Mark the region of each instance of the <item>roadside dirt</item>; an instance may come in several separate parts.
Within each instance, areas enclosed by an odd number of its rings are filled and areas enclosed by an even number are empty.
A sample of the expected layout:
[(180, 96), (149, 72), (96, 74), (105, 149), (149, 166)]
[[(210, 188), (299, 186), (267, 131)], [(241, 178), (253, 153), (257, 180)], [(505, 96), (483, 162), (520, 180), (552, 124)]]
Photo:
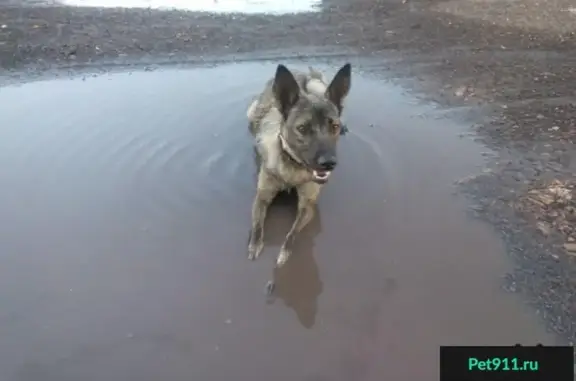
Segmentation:
[[(403, 83), (421, 91), (426, 97), (448, 106), (476, 105), (490, 111), (488, 118), (475, 122), (481, 137), (500, 152), (483, 174), (460, 182), (461, 189), (474, 199), (473, 213), (495, 225), (507, 244), (509, 251), (518, 261), (518, 268), (507, 280), (508, 290), (525, 293), (554, 330), (566, 336), (572, 343), (576, 341), (576, 267), (574, 263), (574, 175), (576, 171), (576, 93), (573, 85), (576, 81), (576, 15), (569, 0), (534, 1), (474, 0), (459, 1), (413, 0), (324, 0), (321, 13), (277, 16), (259, 15), (219, 15), (170, 11), (71, 8), (55, 7), (26, 7), (35, 3), (0, 0), (0, 64), (12, 76), (20, 76), (60, 67), (68, 68), (137, 62), (185, 62), (190, 59), (208, 59), (219, 56), (238, 57), (247, 54), (282, 50), (310, 54), (340, 54), (370, 56), (376, 64), (366, 69), (390, 72)], [(550, 199), (555, 192), (563, 194), (564, 200)]]

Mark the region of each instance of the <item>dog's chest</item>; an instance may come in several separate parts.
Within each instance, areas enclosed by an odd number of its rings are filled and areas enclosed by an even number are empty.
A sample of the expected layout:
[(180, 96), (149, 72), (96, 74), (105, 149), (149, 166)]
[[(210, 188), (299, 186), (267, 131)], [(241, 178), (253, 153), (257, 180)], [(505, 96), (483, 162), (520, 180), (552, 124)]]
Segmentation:
[(280, 188), (286, 189), (295, 187), (311, 181), (312, 177), (310, 171), (293, 164), (283, 153), (280, 145), (278, 139), (271, 136), (261, 136), (257, 141), (257, 150), (261, 160), (261, 164), (264, 170), (275, 179)]
[(300, 169), (286, 163), (284, 160), (280, 159), (280, 164), (275, 167), (270, 167), (266, 169), (271, 172), (272, 172), (281, 184), (283, 189), (287, 189), (299, 186), (312, 180), (311, 174), (306, 170)]

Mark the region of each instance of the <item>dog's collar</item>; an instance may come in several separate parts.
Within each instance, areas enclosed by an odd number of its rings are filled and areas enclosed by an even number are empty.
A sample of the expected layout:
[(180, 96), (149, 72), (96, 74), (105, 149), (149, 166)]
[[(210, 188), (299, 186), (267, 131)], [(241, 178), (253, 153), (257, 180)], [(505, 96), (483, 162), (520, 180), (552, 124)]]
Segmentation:
[(299, 160), (284, 138), (280, 132), (278, 135), (282, 151), (293, 161), (298, 164), (302, 166), (306, 166), (305, 165), (300, 158)]

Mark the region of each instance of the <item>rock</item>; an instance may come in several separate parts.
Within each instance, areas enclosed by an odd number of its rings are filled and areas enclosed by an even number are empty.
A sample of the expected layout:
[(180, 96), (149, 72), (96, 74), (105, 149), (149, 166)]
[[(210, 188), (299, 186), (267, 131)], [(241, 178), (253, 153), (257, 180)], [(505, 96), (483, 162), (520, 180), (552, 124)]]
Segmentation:
[(545, 222), (540, 221), (538, 222), (537, 223), (537, 227), (540, 232), (545, 236), (547, 236), (550, 234), (551, 230), (549, 224)]
[(274, 292), (275, 288), (275, 283), (272, 281), (268, 281), (265, 286), (265, 293), (266, 295), (270, 295)]
[(576, 255), (576, 243), (565, 243), (564, 245), (564, 249), (572, 255)]
[(467, 90), (467, 87), (465, 86), (460, 86), (454, 93), (454, 95), (458, 97), (462, 97), (466, 94)]

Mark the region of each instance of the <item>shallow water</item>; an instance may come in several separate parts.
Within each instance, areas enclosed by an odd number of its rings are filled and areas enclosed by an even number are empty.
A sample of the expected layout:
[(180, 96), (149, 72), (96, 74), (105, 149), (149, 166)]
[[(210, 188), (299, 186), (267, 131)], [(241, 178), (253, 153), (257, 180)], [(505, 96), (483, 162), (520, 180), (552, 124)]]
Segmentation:
[(249, 13), (247, 14), (260, 13), (276, 14), (287, 13), (314, 12), (319, 10), (320, 0), (167, 0), (59, 0), (60, 3), (65, 5), (89, 7), (103, 7), (107, 8), (111, 7), (134, 8), (169, 9), (176, 9), (188, 11), (210, 12), (221, 13)]
[[(466, 130), (384, 82), (355, 72), (345, 114), (351, 132), (341, 140), (339, 166), (321, 196), (319, 212), (284, 270), (273, 274), (274, 258), (295, 214), (289, 201), (275, 206), (267, 223), (267, 249), (255, 263), (247, 260), (246, 248), (256, 172), (244, 113), (249, 102), (275, 70), (274, 64), (246, 63), (213, 68), (110, 74), (94, 78), (53, 80), (0, 89), (0, 159), (4, 166), (0, 173), (0, 304), (0, 379), (8, 381), (122, 381), (262, 379), (287, 380), (436, 380), (440, 344), (552, 344), (556, 340), (539, 325), (536, 316), (514, 296), (499, 291), (501, 276), (510, 268), (501, 246), (488, 227), (468, 219), (461, 201), (452, 195), (452, 181), (480, 170), (483, 148), (459, 134)], [(274, 274), (277, 283), (277, 300), (266, 300), (263, 287)]]

